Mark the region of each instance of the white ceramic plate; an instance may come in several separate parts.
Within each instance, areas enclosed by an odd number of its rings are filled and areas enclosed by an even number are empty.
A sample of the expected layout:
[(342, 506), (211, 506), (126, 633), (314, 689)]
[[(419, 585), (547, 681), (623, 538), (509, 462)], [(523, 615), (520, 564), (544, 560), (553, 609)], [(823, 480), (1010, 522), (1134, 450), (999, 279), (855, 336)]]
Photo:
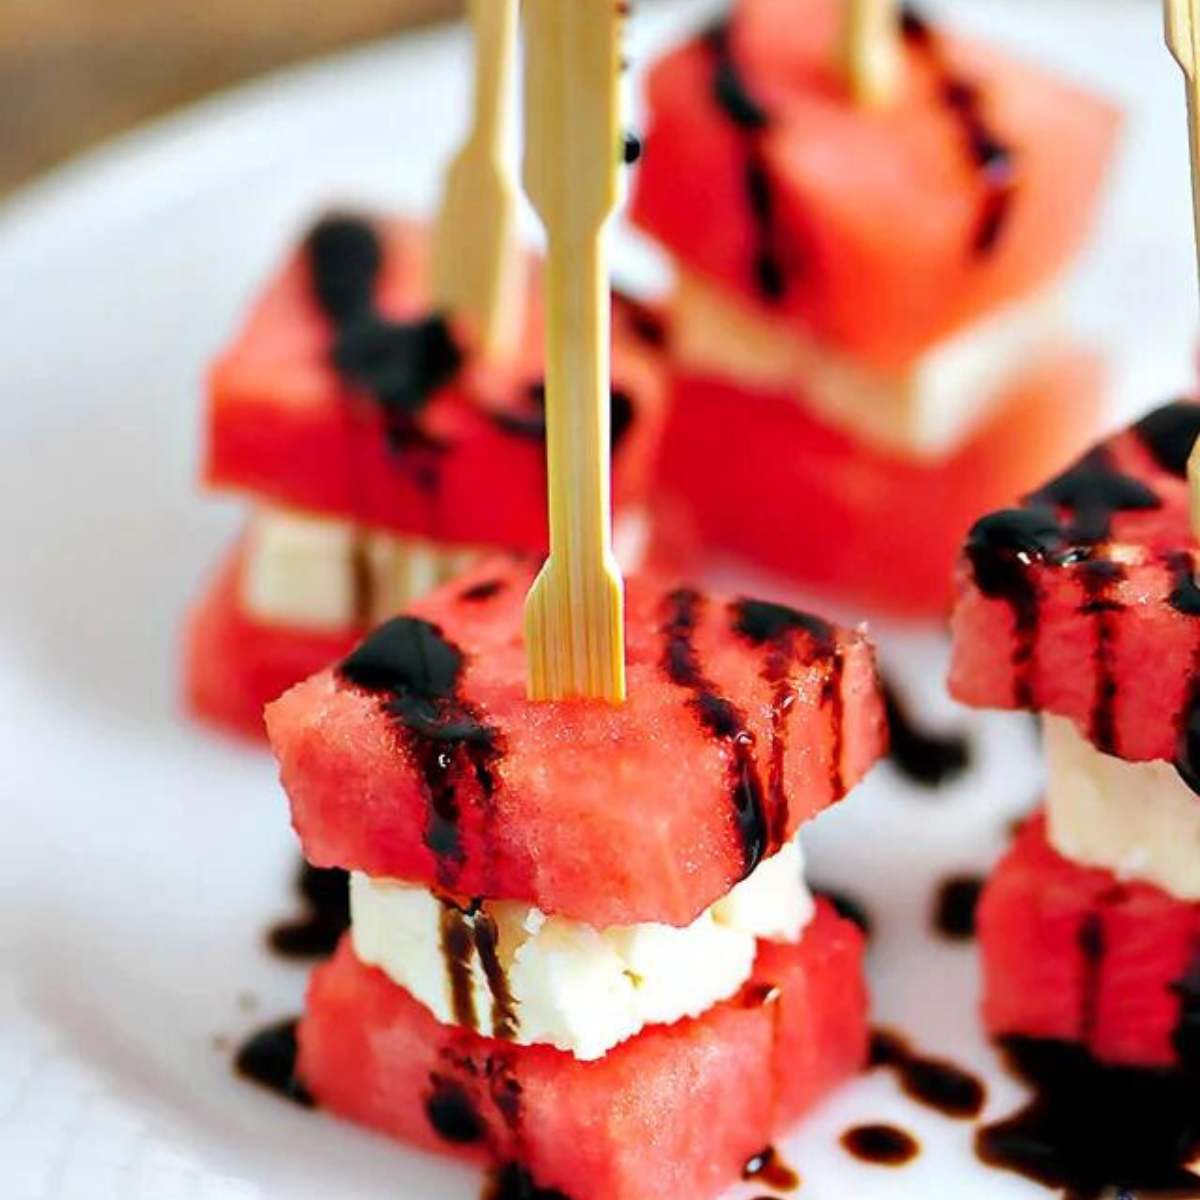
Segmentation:
[[(298, 1010), (304, 975), (261, 950), (261, 930), (287, 908), (294, 848), (268, 756), (205, 734), (179, 716), (175, 642), (185, 601), (235, 527), (237, 511), (194, 490), (200, 373), (264, 271), (302, 224), (330, 199), (424, 209), (464, 111), (466, 45), (458, 30), (419, 35), (285, 75), (210, 102), (71, 165), (9, 202), (0, 217), (0, 544), (6, 557), (0, 595), (0, 1194), (13, 1200), (194, 1200), (325, 1197), (466, 1200), (480, 1191), (477, 1176), (280, 1102), (232, 1076), (228, 1046), (257, 1023)], [(987, 1078), (990, 1116), (1008, 1111), (1021, 1093), (998, 1069), (977, 1028), (974, 953), (927, 935), (932, 889), (948, 869), (984, 869), (1001, 847), (1008, 818), (1034, 800), (1038, 774), (1029, 724), (956, 713), (939, 694), (943, 649), (934, 635), (887, 636), (886, 653), (930, 704), (929, 722), (970, 725), (978, 754), (971, 776), (937, 794), (908, 788), (888, 766), (810, 836), (814, 875), (862, 894), (877, 921), (870, 966), (879, 1019)], [(954, 15), (1113, 90), (1130, 105), (1130, 126), (1120, 174), (1074, 302), (1077, 318), (1114, 350), (1121, 411), (1145, 407), (1187, 383), (1195, 307), (1179, 83), (1160, 46), (1157, 6), (1120, 0), (963, 0)], [(783, 1147), (811, 1198), (1039, 1195), (1035, 1185), (978, 1167), (970, 1152), (973, 1128), (915, 1107), (885, 1073), (851, 1084)], [(838, 1147), (839, 1132), (857, 1121), (891, 1121), (914, 1133), (924, 1149), (913, 1165), (893, 1172), (859, 1164)], [(712, 5), (669, 2), (638, 15), (631, 48), (637, 62)], [(623, 238), (618, 255), (625, 275), (652, 270), (652, 260)]]

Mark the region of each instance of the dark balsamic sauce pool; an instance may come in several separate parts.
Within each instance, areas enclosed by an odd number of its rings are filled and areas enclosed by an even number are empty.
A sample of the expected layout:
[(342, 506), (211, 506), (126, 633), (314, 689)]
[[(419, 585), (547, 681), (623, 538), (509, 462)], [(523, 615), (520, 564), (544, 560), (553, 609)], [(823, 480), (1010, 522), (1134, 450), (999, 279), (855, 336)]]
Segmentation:
[(999, 1042), (1009, 1067), (1034, 1093), (1029, 1102), (1012, 1116), (978, 1130), (975, 1152), (986, 1164), (1018, 1173), (1049, 1187), (1063, 1189), (1067, 1200), (1098, 1200), (1114, 1191), (1141, 1196), (1200, 1197), (1200, 1178), (1186, 1170), (1184, 1164), (1200, 1153), (1200, 1078), (1187, 1068), (1155, 1070), (1101, 1065), (1078, 1045), (1011, 1036)]
[(240, 1047), (235, 1058), (235, 1069), (240, 1076), (272, 1091), (286, 1099), (305, 1107), (315, 1107), (315, 1101), (296, 1073), (297, 1044), (296, 1037), (297, 1019), (288, 1019), (270, 1025), (250, 1036)]
[(918, 1156), (920, 1149), (919, 1143), (911, 1135), (897, 1127), (885, 1124), (867, 1124), (854, 1127), (843, 1133), (840, 1140), (843, 1147), (852, 1155), (861, 1161), (880, 1166), (899, 1167), (907, 1164)]
[(971, 763), (970, 744), (964, 736), (952, 734), (941, 735), (922, 730), (912, 719), (892, 684), (884, 678), (883, 685), (886, 716), (890, 735), (889, 760), (906, 779), (924, 788), (935, 789), (952, 781), (966, 772)]
[(871, 1037), (869, 1063), (870, 1068), (886, 1067), (895, 1071), (903, 1091), (911, 1098), (945, 1116), (961, 1119), (974, 1118), (982, 1110), (986, 1095), (983, 1084), (972, 1074), (945, 1060), (926, 1056), (916, 1052), (902, 1036), (886, 1030), (874, 1030)]
[(331, 956), (341, 937), (349, 927), (350, 920), (347, 872), (334, 868), (316, 868), (302, 861), (296, 874), (295, 888), (307, 910), (301, 918), (276, 924), (268, 931), (267, 939), (270, 949), (280, 957), (292, 959), (316, 959)]
[(946, 878), (939, 886), (935, 898), (933, 914), (933, 926), (936, 933), (949, 940), (966, 941), (974, 937), (976, 926), (976, 911), (984, 883), (981, 877), (974, 875), (959, 875)]
[(862, 899), (844, 890), (828, 888), (815, 884), (809, 886), (813, 896), (823, 898), (832, 904), (838, 915), (854, 923), (868, 940), (872, 936), (873, 924), (870, 913)]

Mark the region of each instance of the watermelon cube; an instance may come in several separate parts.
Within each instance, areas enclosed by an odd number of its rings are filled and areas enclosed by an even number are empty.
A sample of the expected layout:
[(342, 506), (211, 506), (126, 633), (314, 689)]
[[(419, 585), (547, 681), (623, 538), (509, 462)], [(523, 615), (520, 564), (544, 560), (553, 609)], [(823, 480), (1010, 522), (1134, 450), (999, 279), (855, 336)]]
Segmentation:
[(685, 926), (792, 837), (802, 822), (841, 798), (881, 754), (887, 733), (873, 652), (865, 637), (793, 609), (746, 599), (726, 600), (633, 577), (627, 581), (626, 628), (629, 698), (622, 706), (582, 700), (533, 704), (526, 696), (522, 609), (535, 564), (508, 560), (485, 564), (413, 605), (408, 614), (382, 626), (342, 663), (293, 688), (267, 708), (267, 726), (306, 858), (316, 866), (337, 866), (435, 887), (443, 893), (525, 901), (541, 910), (603, 927), (652, 921)]
[(706, 1200), (740, 1177), (744, 1164), (865, 1062), (867, 1047), (866, 996), (862, 978), (863, 936), (823, 902), (800, 944), (761, 943), (753, 977), (738, 995), (694, 1019), (648, 1028), (598, 1061), (582, 1062), (548, 1046), (516, 1046), (442, 1024), (380, 972), (357, 962), (348, 941), (314, 974), (299, 1031), (298, 1074), (317, 1102), (336, 1113), (421, 1147), (517, 1171), (548, 1195), (560, 1194), (598, 1200)]
[[(471, 358), (467, 334), (429, 312), (430, 245), (425, 230), (411, 222), (337, 217), (323, 220), (267, 287), (236, 339), (210, 371), (204, 483), (300, 511), (354, 520), (361, 525), (444, 544), (542, 551), (546, 544), (542, 326), (535, 270), (530, 268), (532, 299), (517, 362), (496, 367)], [(655, 313), (620, 296), (614, 303), (613, 367), (614, 495), (618, 511), (644, 503), (665, 409), (661, 369), (664, 333)]]
[(348, 653), (361, 634), (357, 627), (339, 631), (303, 629), (271, 623), (245, 611), (238, 588), (244, 550), (240, 542), (233, 547), (188, 615), (185, 632), (184, 699), (190, 713), (229, 732), (259, 740), (264, 737), (263, 710), (266, 704), (294, 684)]
[(1013, 507), (982, 518), (972, 529), (958, 568), (951, 689), (962, 702), (982, 707), (1031, 709), (1070, 718), (1100, 751), (1130, 761), (1173, 760), (1185, 780), (1200, 791), (1200, 692), (1196, 685), (1197, 654), (1200, 649), (1200, 592), (1195, 585), (1195, 541), (1190, 528), (1186, 461), (1200, 428), (1200, 404), (1184, 401), (1162, 407), (1096, 446), (1069, 468)]
[(1081, 866), (1058, 854), (1047, 841), (1043, 817), (1029, 821), (986, 885), (976, 920), (984, 967), (984, 1021), (995, 1036), (1020, 1036), (1078, 1043), (1100, 1062), (1145, 1067), (1178, 1067), (1200, 1003), (1200, 904), (1180, 901), (1151, 884), (1120, 881), (1108, 871)]
[(738, 0), (729, 19), (666, 57), (650, 74), (645, 154), (633, 201), (633, 219), (682, 263), (777, 321), (794, 325), (872, 366), (888, 371), (911, 363), (935, 343), (994, 309), (1038, 290), (1061, 272), (1085, 238), (1118, 126), (1117, 112), (1107, 102), (1001, 52), (936, 30), (909, 11), (904, 16), (904, 79), (895, 103), (870, 109), (854, 103), (846, 85), (841, 53), (842, 0)]
[(688, 514), (702, 542), (760, 566), (829, 590), (870, 609), (905, 616), (941, 616), (953, 599), (950, 578), (963, 536), (975, 518), (995, 505), (1007, 502), (1070, 458), (1083, 432), (1096, 426), (1101, 407), (1101, 371), (1093, 355), (1067, 349), (1029, 368), (994, 405), (991, 414), (967, 441), (938, 459), (919, 459), (864, 443), (862, 439), (818, 416), (792, 393), (761, 391), (727, 378), (677, 371), (658, 472), (663, 498)]

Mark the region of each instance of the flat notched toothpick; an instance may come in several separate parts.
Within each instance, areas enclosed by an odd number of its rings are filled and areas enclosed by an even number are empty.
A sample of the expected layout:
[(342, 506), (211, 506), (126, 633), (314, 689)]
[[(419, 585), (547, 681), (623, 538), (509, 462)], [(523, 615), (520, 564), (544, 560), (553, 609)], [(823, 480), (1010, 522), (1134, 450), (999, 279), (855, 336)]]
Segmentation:
[(475, 42), (474, 112), (472, 128), (447, 172), (435, 232), (433, 258), (433, 290), (438, 303), (447, 310), (467, 316), (477, 331), (482, 352), (489, 357), (503, 356), (514, 348), (524, 311), (517, 230), (518, 198), (514, 172), (506, 157), (512, 106), (518, 0), (468, 0), (468, 16)]
[(845, 0), (846, 14), (843, 38), (843, 52), (845, 68), (852, 93), (858, 103), (868, 106), (884, 106), (892, 101), (898, 88), (902, 63), (900, 48), (900, 19), (896, 0)]
[[(1194, 228), (1199, 280), (1200, 276), (1200, 39), (1200, 0), (1165, 0), (1164, 7), (1167, 45), (1184, 73), (1187, 101), (1190, 162), (1191, 167)], [(1193, 537), (1200, 540), (1200, 441), (1193, 449), (1188, 462), (1188, 474), (1190, 489), (1190, 517)]]
[(621, 5), (615, 0), (525, 0), (525, 188), (545, 227), (548, 247), (545, 277), (546, 341), (546, 388), (550, 555), (526, 599), (525, 620), (529, 695), (536, 700), (583, 696), (619, 702), (625, 697), (623, 583), (611, 550), (610, 450), (610, 300), (604, 228), (618, 200), (621, 138), (619, 83)]

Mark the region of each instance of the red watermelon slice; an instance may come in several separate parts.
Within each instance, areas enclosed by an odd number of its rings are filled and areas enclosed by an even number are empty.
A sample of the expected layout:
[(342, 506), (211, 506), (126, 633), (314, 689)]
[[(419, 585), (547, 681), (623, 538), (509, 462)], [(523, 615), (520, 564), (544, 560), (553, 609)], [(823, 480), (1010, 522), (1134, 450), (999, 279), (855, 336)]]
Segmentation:
[(247, 613), (242, 606), (239, 583), (244, 548), (238, 543), (220, 566), (205, 591), (189, 612), (185, 633), (184, 689), (186, 706), (196, 716), (231, 732), (261, 740), (265, 735), (263, 708), (294, 684), (347, 654), (362, 634), (357, 628), (331, 632), (274, 624)]
[(866, 639), (796, 610), (749, 600), (729, 601), (631, 578), (627, 588), (628, 701), (619, 707), (584, 700), (541, 705), (526, 700), (521, 607), (534, 570), (529, 563), (494, 562), (439, 590), (375, 632), (342, 664), (297, 686), (267, 709), (267, 723), (306, 858), (317, 866), (339, 866), (434, 886), (455, 895), (524, 900), (542, 910), (603, 927), (644, 921), (687, 925), (788, 839), (802, 822), (843, 796), (879, 756), (886, 737), (873, 652)]
[(799, 945), (761, 944), (754, 976), (738, 996), (696, 1019), (650, 1028), (595, 1062), (583, 1062), (547, 1046), (513, 1046), (441, 1024), (379, 971), (359, 965), (348, 942), (314, 976), (299, 1033), (299, 1074), (317, 1101), (336, 1113), (422, 1147), (521, 1170), (545, 1193), (599, 1200), (706, 1200), (740, 1177), (743, 1165), (838, 1084), (862, 1068), (867, 1049), (866, 998), (861, 972), (862, 937), (823, 902)]
[(1100, 409), (1100, 369), (1095, 357), (1071, 350), (1032, 368), (995, 407), (994, 414), (965, 444), (940, 461), (915, 460), (866, 445), (859, 438), (818, 418), (792, 395), (760, 393), (714, 377), (680, 376), (674, 383), (675, 397), (663, 442), (660, 477), (663, 495), (689, 514), (704, 542), (761, 566), (838, 593), (873, 610), (911, 616), (941, 615), (950, 607), (952, 567), (969, 524), (989, 508), (1012, 499), (1066, 461), (1097, 422)]
[(984, 963), (984, 1019), (993, 1035), (1019, 1035), (1080, 1043), (1099, 1061), (1140, 1066), (1171, 1066), (1179, 1064), (1180, 1051), (1200, 1010), (1200, 905), (1177, 900), (1150, 884), (1120, 882), (1108, 871), (1080, 866), (1059, 855), (1046, 841), (1043, 818), (1030, 820), (986, 886), (978, 911), (977, 926)]
[[(248, 493), (263, 501), (442, 543), (542, 551), (545, 546), (544, 414), (541, 405), (541, 317), (536, 301), (531, 306), (519, 361), (502, 370), (473, 361), (465, 330), (450, 327), (428, 309), (429, 246), (425, 231), (412, 223), (335, 217), (322, 221), (269, 285), (233, 344), (214, 365), (208, 390), (206, 484)], [(660, 369), (664, 332), (656, 313), (620, 297), (614, 303), (613, 418), (615, 503), (619, 509), (643, 503), (662, 422), (664, 400)]]
[(729, 289), (769, 318), (793, 323), (885, 371), (910, 364), (935, 342), (1057, 277), (1079, 247), (1089, 229), (1102, 177), (1112, 154), (1119, 116), (1109, 103), (999, 52), (943, 33), (906, 14), (904, 84), (896, 104), (868, 110), (851, 102), (840, 60), (841, 0), (738, 0), (729, 21), (671, 54), (654, 69), (649, 84), (649, 124), (633, 204), (633, 219), (691, 270)]
[(973, 528), (959, 569), (951, 687), (958, 699), (980, 707), (1032, 709), (1071, 718), (1100, 750), (1127, 760), (1174, 760), (1185, 780), (1200, 790), (1200, 692), (1196, 684), (1200, 645), (1200, 592), (1193, 581), (1195, 542), (1189, 526), (1186, 461), (1200, 428), (1200, 404), (1180, 402), (1159, 409), (1102, 443), (1015, 508), (985, 516)]

